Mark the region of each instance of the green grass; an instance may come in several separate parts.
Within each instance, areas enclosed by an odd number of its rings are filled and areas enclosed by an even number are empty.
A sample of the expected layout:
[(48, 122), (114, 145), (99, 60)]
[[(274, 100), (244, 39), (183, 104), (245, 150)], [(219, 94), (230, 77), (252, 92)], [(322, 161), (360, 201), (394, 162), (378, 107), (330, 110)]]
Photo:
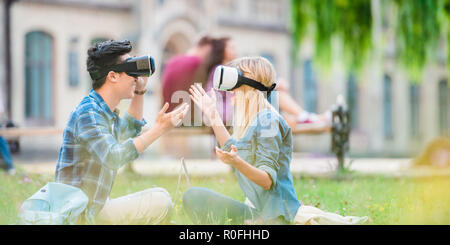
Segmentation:
[[(294, 185), (299, 199), (303, 204), (312, 205), (330, 212), (337, 212), (342, 215), (365, 216), (370, 216), (370, 224), (450, 224), (450, 178), (424, 178), (420, 179), (352, 176), (343, 180), (338, 180), (322, 178), (306, 178), (297, 176), (294, 180)], [(43, 175), (27, 174), (20, 170), (16, 176), (10, 176), (0, 170), (0, 224), (13, 224), (16, 220), (18, 209), (23, 201), (34, 193), (47, 182), (53, 180), (53, 175)], [(171, 193), (175, 206), (171, 221), (176, 224), (192, 224), (182, 208), (181, 198), (183, 193), (187, 188), (187, 182), (183, 179), (176, 195), (178, 177), (152, 177), (129, 173), (123, 173), (117, 177), (111, 194), (111, 198), (117, 197), (156, 186), (165, 188)], [(231, 174), (211, 177), (199, 177), (191, 179), (193, 186), (199, 186), (211, 189), (240, 201), (244, 201), (245, 197), (240, 189), (234, 176)]]

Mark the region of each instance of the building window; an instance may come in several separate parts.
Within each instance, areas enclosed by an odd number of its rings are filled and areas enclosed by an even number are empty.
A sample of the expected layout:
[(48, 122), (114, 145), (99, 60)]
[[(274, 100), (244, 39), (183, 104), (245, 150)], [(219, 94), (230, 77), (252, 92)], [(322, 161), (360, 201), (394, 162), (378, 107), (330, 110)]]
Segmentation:
[(37, 31), (26, 33), (25, 40), (25, 106), (25, 115), (27, 119), (31, 124), (48, 125), (52, 124), (52, 104), (53, 66), (53, 40), (51, 36), (43, 32)]
[(317, 88), (316, 79), (311, 60), (306, 60), (304, 63), (304, 100), (305, 110), (309, 112), (317, 112)]
[(384, 75), (383, 92), (383, 121), (384, 136), (386, 139), (390, 139), (393, 137), (392, 108), (392, 81), (390, 76), (388, 75)]
[(450, 112), (449, 114), (450, 106), (450, 97), (449, 99), (450, 90), (448, 86), (448, 81), (446, 79), (439, 81), (438, 90), (438, 94), (439, 126), (439, 134), (449, 136), (450, 134)]
[(77, 87), (79, 83), (79, 70), (78, 49), (78, 38), (72, 38), (70, 41), (68, 55), (68, 67), (69, 85), (72, 87)]
[(351, 128), (357, 128), (359, 123), (358, 118), (359, 118), (358, 97), (359, 93), (358, 88), (354, 74), (350, 74), (347, 83), (347, 99), (348, 109), (350, 113), (350, 120)]
[(410, 84), (410, 134), (412, 138), (416, 138), (420, 137), (420, 85), (419, 85), (415, 83), (411, 83), (413, 84)]

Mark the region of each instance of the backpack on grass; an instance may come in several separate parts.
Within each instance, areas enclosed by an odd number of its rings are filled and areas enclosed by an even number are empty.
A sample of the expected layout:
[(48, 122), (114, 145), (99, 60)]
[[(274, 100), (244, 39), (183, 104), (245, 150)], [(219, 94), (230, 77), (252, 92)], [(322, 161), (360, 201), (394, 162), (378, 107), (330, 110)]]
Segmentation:
[(84, 192), (79, 188), (61, 183), (49, 182), (43, 187), (24, 202), (19, 213), (19, 224), (24, 225), (31, 225), (35, 224), (40, 225), (65, 225), (74, 224), (78, 217), (85, 209), (88, 203), (88, 198)]

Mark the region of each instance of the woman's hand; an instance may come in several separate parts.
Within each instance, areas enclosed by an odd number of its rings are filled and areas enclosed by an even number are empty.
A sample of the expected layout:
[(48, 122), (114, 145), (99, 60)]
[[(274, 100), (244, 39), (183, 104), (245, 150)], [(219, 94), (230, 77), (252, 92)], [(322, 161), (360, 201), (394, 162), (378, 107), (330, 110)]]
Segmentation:
[(184, 103), (180, 106), (171, 112), (167, 113), (165, 113), (169, 107), (169, 104), (166, 102), (160, 112), (159, 112), (155, 121), (155, 127), (159, 127), (159, 129), (165, 132), (179, 125), (186, 114), (187, 114), (189, 107), (187, 103)]
[(237, 149), (233, 144), (231, 147), (231, 151), (229, 152), (223, 151), (216, 146), (216, 153), (219, 159), (223, 162), (230, 165), (235, 166), (239, 159), (239, 157), (237, 154)]
[(231, 151), (227, 152), (223, 151), (216, 146), (216, 153), (221, 161), (234, 167), (235, 168), (246, 177), (255, 183), (260, 186), (265, 190), (269, 190), (272, 186), (272, 180), (269, 174), (265, 171), (257, 168), (248, 163), (237, 155), (237, 149), (233, 144), (231, 147)]
[(215, 93), (212, 88), (210, 91), (210, 95), (207, 94), (201, 86), (197, 83), (195, 85), (191, 85), (191, 87), (189, 90), (190, 94), (191, 93), (190, 97), (194, 102), (202, 111), (207, 117), (211, 121), (217, 113), (216, 112), (216, 97)]
[(223, 146), (230, 137), (229, 133), (225, 127), (219, 114), (216, 108), (216, 94), (212, 88), (210, 91), (211, 96), (206, 93), (199, 83), (191, 86), (189, 90), (191, 94), (190, 97), (194, 102), (202, 111), (206, 118), (205, 122), (207, 126), (211, 126), (218, 141), (220, 146)]

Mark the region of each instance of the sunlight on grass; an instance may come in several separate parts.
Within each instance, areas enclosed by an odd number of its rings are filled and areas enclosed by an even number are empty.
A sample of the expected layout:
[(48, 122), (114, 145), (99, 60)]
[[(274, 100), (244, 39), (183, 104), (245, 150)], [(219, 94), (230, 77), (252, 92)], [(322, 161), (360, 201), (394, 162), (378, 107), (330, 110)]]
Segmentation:
[(400, 222), (402, 224), (419, 224), (436, 225), (434, 224), (448, 225), (450, 222), (449, 218), (450, 216), (450, 179), (438, 178), (437, 179), (424, 181), (414, 180), (419, 183), (416, 188), (409, 193), (405, 193), (399, 197), (403, 200), (402, 205), (399, 209), (401, 215)]
[[(368, 224), (450, 224), (450, 178), (424, 178), (420, 179), (373, 177), (355, 176), (349, 179), (339, 181), (323, 178), (308, 178), (296, 177), (293, 182), (298, 197), (303, 204), (317, 207), (326, 211), (338, 213), (342, 215), (369, 216), (371, 222)], [(22, 202), (29, 197), (47, 182), (53, 180), (53, 176), (28, 174), (20, 170), (16, 176), (10, 176), (0, 171), (0, 224), (12, 224), (16, 222), (17, 213)], [(110, 198), (114, 198), (149, 188), (156, 187), (163, 187), (171, 193), (174, 204), (174, 208), (171, 220), (171, 224), (193, 224), (185, 213), (182, 205), (182, 195), (188, 188), (187, 183), (182, 181), (176, 194), (177, 186), (177, 177), (156, 177), (144, 176), (132, 173), (124, 173), (117, 176)], [(239, 201), (243, 202), (245, 197), (239, 186), (235, 177), (231, 174), (211, 177), (195, 177), (191, 179), (192, 185), (209, 188)], [(211, 224), (218, 223), (212, 219)], [(227, 224), (232, 223), (230, 219)]]

